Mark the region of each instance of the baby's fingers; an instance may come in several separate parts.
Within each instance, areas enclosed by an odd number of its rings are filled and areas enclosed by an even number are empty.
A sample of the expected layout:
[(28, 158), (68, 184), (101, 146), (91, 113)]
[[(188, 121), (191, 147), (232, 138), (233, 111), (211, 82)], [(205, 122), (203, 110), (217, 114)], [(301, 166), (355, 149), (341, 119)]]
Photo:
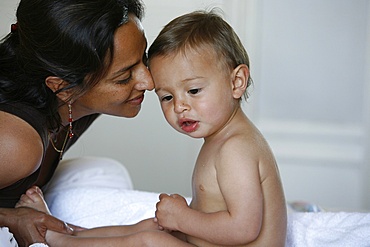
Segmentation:
[(158, 224), (158, 220), (155, 216), (153, 220), (156, 224), (157, 222), (158, 228), (158, 229), (162, 231), (163, 229), (164, 231), (164, 228)]

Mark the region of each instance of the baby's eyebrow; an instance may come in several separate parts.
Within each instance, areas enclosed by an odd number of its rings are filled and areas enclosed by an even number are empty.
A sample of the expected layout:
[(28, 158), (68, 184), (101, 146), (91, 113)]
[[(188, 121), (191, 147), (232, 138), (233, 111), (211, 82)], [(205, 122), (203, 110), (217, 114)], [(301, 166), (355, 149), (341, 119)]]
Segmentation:
[(163, 89), (159, 88), (156, 87), (155, 89), (155, 93), (157, 93)]
[(195, 80), (205, 78), (201, 76), (193, 76), (195, 77), (191, 77), (183, 79), (181, 82), (185, 82), (184, 83)]

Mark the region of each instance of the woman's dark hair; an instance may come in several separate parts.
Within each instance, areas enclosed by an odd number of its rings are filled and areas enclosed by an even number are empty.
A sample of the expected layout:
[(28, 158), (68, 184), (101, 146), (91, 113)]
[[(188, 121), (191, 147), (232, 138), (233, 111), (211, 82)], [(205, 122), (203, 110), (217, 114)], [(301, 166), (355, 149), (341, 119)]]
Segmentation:
[(49, 76), (57, 76), (70, 84), (62, 90), (73, 88), (74, 95), (81, 95), (94, 86), (105, 74), (113, 56), (114, 33), (117, 28), (128, 21), (128, 14), (131, 13), (142, 19), (144, 12), (142, 0), (22, 0), (17, 9), (17, 27), (0, 42), (0, 103), (15, 102), (22, 102), (33, 106), (47, 116), (48, 128), (52, 130), (59, 127), (61, 122), (58, 112), (59, 103), (55, 94), (59, 92), (53, 92), (46, 86), (45, 79)]

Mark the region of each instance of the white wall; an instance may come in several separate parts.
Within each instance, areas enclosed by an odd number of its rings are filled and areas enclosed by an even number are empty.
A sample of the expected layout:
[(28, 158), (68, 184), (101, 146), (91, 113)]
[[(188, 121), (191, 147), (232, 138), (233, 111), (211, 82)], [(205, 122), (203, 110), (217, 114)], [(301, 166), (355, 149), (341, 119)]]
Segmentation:
[(257, 82), (254, 96), (255, 104), (254, 119), (271, 144), (279, 164), (288, 201), (299, 199), (314, 202), (329, 208), (362, 209), (370, 209), (369, 201), (369, 144), (369, 70), (369, 15), (369, 0), (356, 1), (344, 0), (340, 1), (330, 0), (286, 0), (282, 1), (264, 0), (255, 2), (256, 24), (258, 28), (254, 51), (258, 57), (254, 64), (258, 69), (255, 78)]
[[(192, 10), (217, 5), (224, 9), (226, 18), (233, 26), (242, 39), (250, 55), (252, 75), (255, 82), (250, 101), (243, 106), (253, 120), (260, 128), (270, 143), (278, 161), (286, 194), (287, 200), (304, 200), (317, 203), (328, 208), (342, 208), (352, 210), (370, 209), (369, 163), (370, 159), (370, 104), (369, 100), (370, 86), (370, 36), (370, 0), (279, 0), (209, 0), (205, 1), (161, 0), (144, 0), (148, 9), (143, 23), (150, 44), (163, 26), (174, 17)], [(202, 140), (191, 139), (176, 132), (164, 121), (155, 92), (148, 92), (140, 115), (132, 120), (105, 116), (98, 120), (67, 156), (98, 155), (116, 158), (126, 165), (130, 172), (136, 189), (172, 193), (176, 192), (187, 196), (191, 195), (190, 182), (193, 165)], [(17, 1), (11, 0), (1, 0), (0, 5), (0, 34), (7, 33), (13, 20), (12, 14)]]

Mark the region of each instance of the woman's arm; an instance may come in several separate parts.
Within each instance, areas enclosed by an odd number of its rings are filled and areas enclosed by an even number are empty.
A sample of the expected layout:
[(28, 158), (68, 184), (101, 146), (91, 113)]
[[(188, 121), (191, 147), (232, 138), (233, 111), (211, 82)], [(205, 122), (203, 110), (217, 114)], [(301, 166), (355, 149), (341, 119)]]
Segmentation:
[(11, 114), (0, 111), (0, 172), (0, 189), (4, 188), (32, 174), (40, 166), (43, 155), (43, 146), (41, 138), (35, 129), (25, 121)]
[[(43, 155), (43, 146), (42, 141), (39, 135), (33, 127), (21, 119), (11, 114), (0, 111), (0, 189), (7, 187), (28, 176), (34, 172), (40, 165)], [(15, 237), (20, 246), (28, 246), (35, 242), (45, 242), (45, 234), (47, 229), (63, 233), (71, 234), (72, 230), (63, 222), (50, 215), (28, 208), (0, 208), (0, 227), (8, 227)]]

